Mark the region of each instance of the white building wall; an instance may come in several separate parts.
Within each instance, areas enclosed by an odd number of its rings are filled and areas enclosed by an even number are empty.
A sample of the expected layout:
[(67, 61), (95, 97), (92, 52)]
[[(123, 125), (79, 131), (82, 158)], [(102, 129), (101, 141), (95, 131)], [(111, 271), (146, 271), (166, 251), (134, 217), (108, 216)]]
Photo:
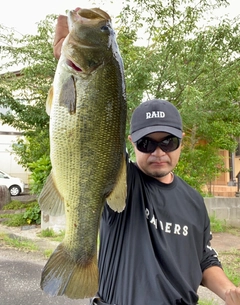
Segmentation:
[(29, 177), (30, 173), (24, 169), (21, 165), (18, 164), (16, 159), (16, 155), (12, 154), (12, 144), (17, 142), (17, 137), (21, 136), (21, 134), (12, 127), (7, 125), (2, 125), (0, 121), (0, 170), (1, 170), (14, 177), (17, 177), (23, 180), (26, 185), (30, 184), (29, 183)]

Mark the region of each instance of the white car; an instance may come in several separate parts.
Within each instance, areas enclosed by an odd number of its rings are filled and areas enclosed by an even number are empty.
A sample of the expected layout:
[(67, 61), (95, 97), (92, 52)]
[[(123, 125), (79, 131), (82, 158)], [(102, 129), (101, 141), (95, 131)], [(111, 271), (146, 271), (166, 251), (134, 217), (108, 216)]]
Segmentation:
[(24, 192), (24, 183), (21, 179), (13, 177), (4, 172), (0, 170), (0, 185), (4, 185), (8, 187), (11, 196), (16, 196), (23, 192)]

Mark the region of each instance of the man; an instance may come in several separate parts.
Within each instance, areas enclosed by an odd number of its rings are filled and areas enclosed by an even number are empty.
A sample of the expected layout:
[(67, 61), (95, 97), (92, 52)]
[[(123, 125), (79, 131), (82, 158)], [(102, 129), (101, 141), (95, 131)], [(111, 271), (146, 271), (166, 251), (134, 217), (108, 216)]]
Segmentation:
[[(114, 212), (106, 203), (103, 213), (100, 230), (99, 272), (100, 276), (98, 296), (92, 300), (92, 304), (147, 305), (198, 304), (197, 290), (200, 284), (204, 285), (215, 293), (229, 305), (240, 305), (240, 288), (236, 288), (228, 279), (222, 269), (216, 253), (210, 246), (211, 237), (209, 220), (203, 199), (198, 193), (173, 173), (180, 156), (183, 134), (181, 117), (177, 109), (170, 102), (154, 99), (143, 103), (135, 109), (131, 121), (131, 132), (129, 139), (133, 145), (136, 157), (136, 163), (127, 162), (127, 181), (128, 191), (125, 210), (121, 213)], [(61, 49), (61, 45), (68, 32), (66, 16), (59, 16), (54, 43), (54, 56), (59, 59)]]

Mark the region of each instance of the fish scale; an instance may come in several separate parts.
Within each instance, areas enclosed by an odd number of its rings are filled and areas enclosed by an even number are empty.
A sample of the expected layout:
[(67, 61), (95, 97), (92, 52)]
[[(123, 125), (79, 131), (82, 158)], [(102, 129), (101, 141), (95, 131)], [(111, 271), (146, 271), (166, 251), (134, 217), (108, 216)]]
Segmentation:
[(126, 98), (123, 65), (113, 30), (111, 26), (111, 20), (107, 13), (99, 9), (81, 9), (77, 12), (70, 12), (69, 17), (70, 33), (65, 39), (55, 75), (53, 86), (50, 90), (47, 102), (47, 110), (50, 116), (50, 154), (52, 166), (52, 170), (39, 197), (41, 210), (52, 215), (59, 215), (65, 212), (66, 218), (65, 236), (63, 242), (56, 248), (43, 269), (41, 279), (41, 288), (50, 295), (65, 295), (72, 299), (91, 297), (96, 294), (98, 287), (97, 250), (97, 240), (99, 224), (103, 207), (106, 201), (113, 210), (120, 212), (125, 208), (126, 190), (125, 137), (126, 117)]

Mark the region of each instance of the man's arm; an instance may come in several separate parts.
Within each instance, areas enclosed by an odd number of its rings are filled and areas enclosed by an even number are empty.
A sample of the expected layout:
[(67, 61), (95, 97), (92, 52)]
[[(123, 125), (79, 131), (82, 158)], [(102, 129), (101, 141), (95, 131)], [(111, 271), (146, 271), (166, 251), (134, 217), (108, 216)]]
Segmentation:
[(212, 291), (225, 301), (226, 305), (240, 305), (240, 288), (235, 287), (235, 286), (227, 277), (224, 272), (220, 267), (216, 266), (212, 266), (204, 270), (203, 273), (202, 284), (206, 287)]

